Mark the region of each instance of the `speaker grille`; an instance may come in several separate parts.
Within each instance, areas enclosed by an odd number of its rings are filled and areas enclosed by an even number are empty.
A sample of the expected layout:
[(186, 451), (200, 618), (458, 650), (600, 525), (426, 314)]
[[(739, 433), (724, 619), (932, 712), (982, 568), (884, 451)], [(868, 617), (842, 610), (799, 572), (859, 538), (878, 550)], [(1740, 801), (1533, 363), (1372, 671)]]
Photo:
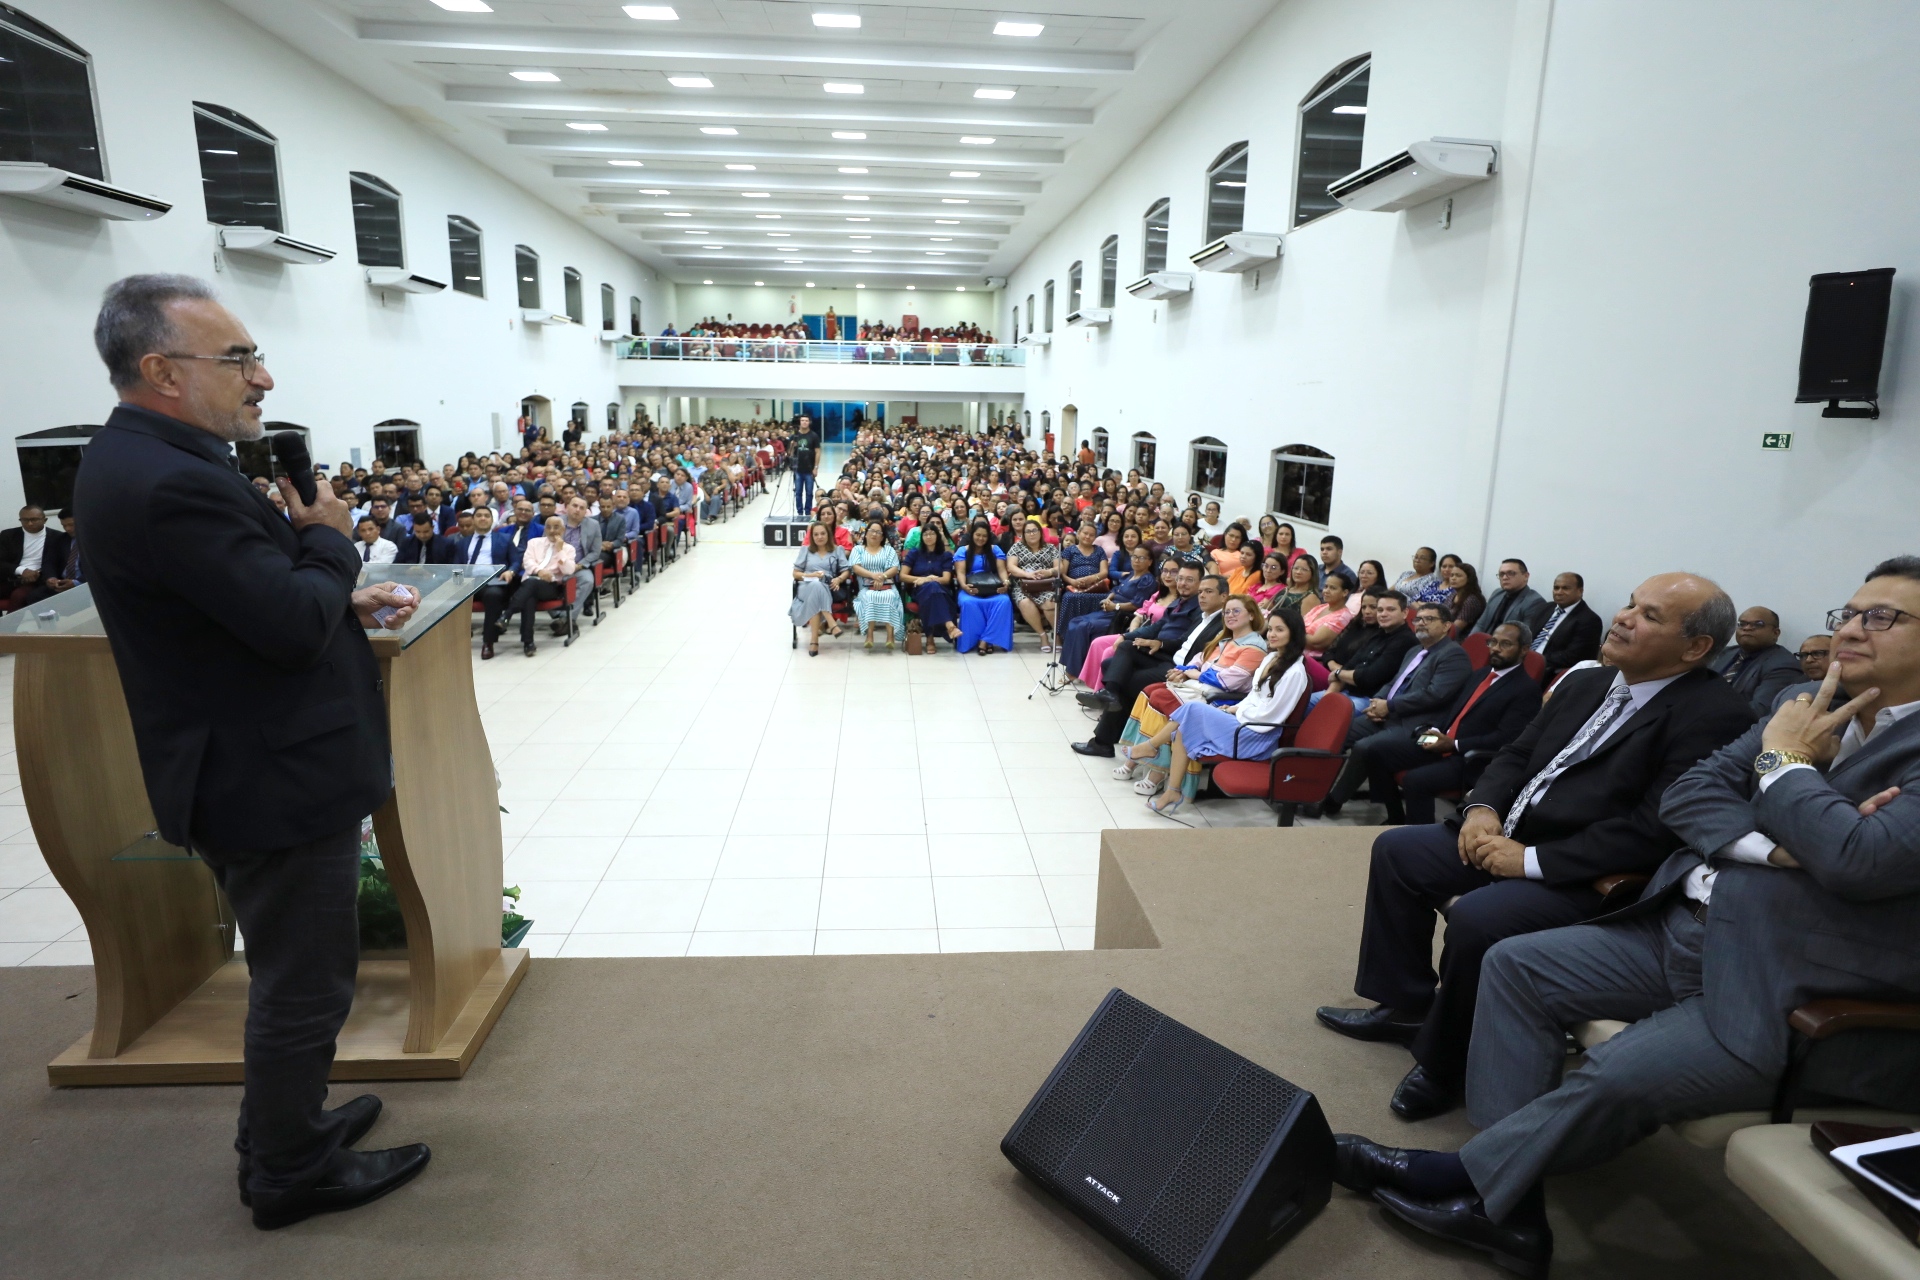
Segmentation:
[(1024, 1125), (1005, 1143), (1010, 1153), (1034, 1167), (1052, 1174), (1065, 1161), (1165, 1015), (1121, 992), (1114, 993), (1103, 1017), (1098, 1015), (1085, 1040), (1052, 1088), (1048, 1090)]
[(1245, 1062), (1133, 1234), (1137, 1243), (1172, 1273), (1183, 1275), (1189, 1271), (1230, 1207), (1269, 1138), (1302, 1095), (1298, 1088), (1254, 1064)]

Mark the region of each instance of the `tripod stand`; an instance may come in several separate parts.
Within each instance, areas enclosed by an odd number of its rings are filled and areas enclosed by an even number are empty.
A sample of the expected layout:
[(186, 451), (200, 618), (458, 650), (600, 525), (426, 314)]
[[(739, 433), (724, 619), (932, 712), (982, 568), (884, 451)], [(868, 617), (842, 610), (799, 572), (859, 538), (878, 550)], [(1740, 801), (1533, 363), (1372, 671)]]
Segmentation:
[(1043, 633), (1043, 642), (1050, 645), (1049, 661), (1027, 696), (1030, 701), (1038, 692), (1045, 690), (1051, 697), (1071, 685), (1072, 675), (1064, 670), (1060, 657), (1060, 647), (1057, 629), (1050, 629)]

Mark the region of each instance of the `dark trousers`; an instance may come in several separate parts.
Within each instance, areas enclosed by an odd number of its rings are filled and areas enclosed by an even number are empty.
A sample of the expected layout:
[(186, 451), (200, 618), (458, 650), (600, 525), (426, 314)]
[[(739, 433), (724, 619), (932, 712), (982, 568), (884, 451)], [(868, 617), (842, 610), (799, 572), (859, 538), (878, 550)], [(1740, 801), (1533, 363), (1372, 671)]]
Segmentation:
[(323, 1114), (337, 1037), (352, 1005), (359, 952), (358, 916), (359, 836), (358, 827), (305, 844), (263, 852), (222, 852), (195, 845), (230, 901), (242, 936), (251, 981), (244, 1041), (244, 1089), (235, 1148), (252, 1165), (248, 1188), (254, 1194), (284, 1192), (314, 1181), (340, 1144), (339, 1123)]
[(1119, 699), (1117, 707), (1103, 712), (1092, 735), (1092, 741), (1110, 746), (1116, 743), (1128, 720), (1133, 702), (1148, 685), (1162, 682), (1172, 663), (1168, 657), (1148, 655), (1123, 639), (1113, 650), (1102, 666), (1103, 689)]
[(535, 577), (525, 578), (511, 598), (509, 608), (520, 613), (521, 638), (524, 645), (534, 643), (536, 603), (562, 599), (565, 593), (564, 582), (551, 582)]
[[(1388, 823), (1432, 824), (1435, 819), (1435, 799), (1438, 793), (1464, 791), (1470, 787), (1485, 764), (1463, 760), (1453, 756), (1440, 756), (1417, 745), (1411, 725), (1388, 728), (1356, 745), (1353, 752), (1359, 768), (1364, 769), (1372, 801), (1386, 806)], [(1396, 775), (1405, 772), (1405, 778), (1396, 781)]]
[(14, 583), (5, 602), (6, 610), (10, 612), (21, 609), (45, 599), (54, 593), (45, 585), (43, 579), (32, 583)]
[(796, 469), (794, 473), (795, 507), (796, 514), (809, 516), (813, 515), (813, 505), (815, 493), (815, 476), (810, 472), (804, 473)]
[[(1485, 951), (1504, 938), (1583, 922), (1599, 908), (1601, 896), (1588, 886), (1553, 886), (1523, 878), (1499, 879), (1460, 861), (1456, 834), (1441, 825), (1387, 829), (1374, 841), (1355, 991), (1363, 997), (1411, 1015), (1425, 1014), (1425, 1022), (1411, 1046), (1413, 1058), (1444, 1084), (1462, 1085)], [(1431, 961), (1436, 918), (1449, 901), (1444, 949), (1437, 975)]]
[(482, 587), (476, 594), (483, 608), (483, 641), (491, 645), (498, 639), (501, 632), (501, 618), (507, 607), (514, 588), (510, 585), (495, 582)]

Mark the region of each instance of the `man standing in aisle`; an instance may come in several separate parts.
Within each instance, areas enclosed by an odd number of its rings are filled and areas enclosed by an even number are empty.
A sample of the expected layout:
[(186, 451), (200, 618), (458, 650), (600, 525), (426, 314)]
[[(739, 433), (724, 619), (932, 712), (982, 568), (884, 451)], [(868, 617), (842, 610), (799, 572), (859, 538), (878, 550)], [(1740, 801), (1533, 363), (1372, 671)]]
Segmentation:
[(797, 430), (792, 440), (789, 452), (792, 462), (795, 497), (795, 515), (812, 517), (816, 477), (819, 464), (820, 438), (813, 430), (810, 417), (803, 415), (797, 419)]
[(88, 527), (88, 573), (124, 689), (149, 798), (161, 837), (203, 858), (234, 907), (251, 976), (245, 1043), (245, 1089), (235, 1146), (240, 1155), (240, 1195), (263, 1230), (363, 1204), (412, 1179), (430, 1159), (425, 1144), (364, 1153), (350, 1149), (379, 1116), (380, 1099), (367, 1094), (330, 1111), (324, 1107), (337, 1036), (351, 1006), (358, 958), (359, 827), (392, 790), (392, 762), (378, 666), (363, 629), (381, 606), (397, 608), (387, 626), (404, 624), (413, 607), (388, 584), (353, 590), (363, 561), (349, 538), (349, 509), (325, 486), (310, 507), (283, 478), (284, 513), (238, 474), (230, 444), (262, 437), (260, 401), (275, 385), (246, 329), (199, 279), (146, 274), (121, 280), (106, 291), (93, 336), (121, 401), (88, 448), (74, 497)]

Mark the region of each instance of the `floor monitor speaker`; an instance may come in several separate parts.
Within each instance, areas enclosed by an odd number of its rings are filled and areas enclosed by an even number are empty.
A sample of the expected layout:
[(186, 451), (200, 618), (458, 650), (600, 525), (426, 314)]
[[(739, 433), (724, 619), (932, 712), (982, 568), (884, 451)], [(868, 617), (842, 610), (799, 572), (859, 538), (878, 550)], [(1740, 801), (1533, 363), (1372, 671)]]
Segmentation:
[(1115, 988), (1109, 993), (1001, 1143), (1002, 1154), (1093, 1227), (1164, 1280), (1233, 1280), (1249, 1275), (1329, 1201), (1334, 1154), (1332, 1134), (1315, 1096)]

